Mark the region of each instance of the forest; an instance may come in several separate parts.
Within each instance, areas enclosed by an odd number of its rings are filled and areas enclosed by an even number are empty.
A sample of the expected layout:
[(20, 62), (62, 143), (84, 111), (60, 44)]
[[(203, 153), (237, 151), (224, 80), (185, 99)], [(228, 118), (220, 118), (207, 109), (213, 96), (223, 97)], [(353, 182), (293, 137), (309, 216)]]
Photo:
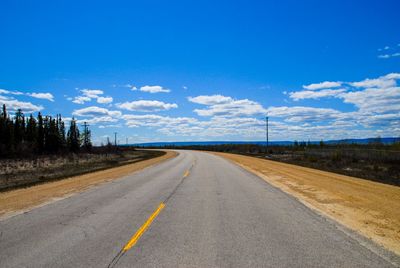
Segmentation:
[(0, 115), (0, 158), (29, 157), (35, 155), (48, 155), (66, 153), (90, 152), (92, 148), (91, 137), (91, 132), (85, 123), (84, 128), (81, 133), (74, 117), (69, 123), (68, 131), (60, 113), (55, 116), (43, 115), (39, 112), (36, 118), (31, 114), (26, 117), (20, 109), (15, 112), (14, 116), (8, 113), (6, 105), (3, 105)]

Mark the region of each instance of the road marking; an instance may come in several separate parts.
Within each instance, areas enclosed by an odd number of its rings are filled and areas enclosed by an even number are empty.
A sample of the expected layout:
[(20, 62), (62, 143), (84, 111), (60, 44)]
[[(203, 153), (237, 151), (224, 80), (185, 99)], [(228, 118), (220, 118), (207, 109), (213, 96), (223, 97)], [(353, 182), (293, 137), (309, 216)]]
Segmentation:
[(127, 243), (123, 249), (123, 253), (127, 251), (135, 245), (145, 231), (146, 231), (153, 221), (165, 206), (165, 204), (164, 203), (160, 203), (160, 205), (140, 228), (132, 237), (128, 243)]
[(186, 177), (191, 173), (189, 172), (191, 171), (187, 170), (184, 175), (183, 177), (185, 178)]

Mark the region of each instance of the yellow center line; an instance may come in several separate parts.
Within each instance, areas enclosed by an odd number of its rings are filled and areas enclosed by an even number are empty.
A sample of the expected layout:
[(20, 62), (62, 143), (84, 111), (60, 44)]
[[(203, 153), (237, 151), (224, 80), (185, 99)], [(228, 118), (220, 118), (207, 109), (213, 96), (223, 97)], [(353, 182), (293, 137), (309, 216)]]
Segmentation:
[(131, 248), (135, 245), (145, 231), (146, 231), (153, 221), (165, 206), (164, 202), (163, 204), (162, 202), (159, 206), (147, 220), (140, 228), (132, 237), (128, 243), (127, 243), (123, 249), (124, 252), (128, 251)]
[[(138, 230), (131, 238), (127, 244), (124, 247), (122, 251), (125, 252), (132, 248), (137, 242), (143, 234), (149, 227), (154, 220), (165, 206), (165, 203), (160, 203), (160, 205), (159, 206), (147, 220)], [(190, 170), (187, 170), (184, 174), (184, 178), (190, 175)]]
[(189, 170), (187, 170), (184, 175), (184, 178), (188, 176), (190, 174)]

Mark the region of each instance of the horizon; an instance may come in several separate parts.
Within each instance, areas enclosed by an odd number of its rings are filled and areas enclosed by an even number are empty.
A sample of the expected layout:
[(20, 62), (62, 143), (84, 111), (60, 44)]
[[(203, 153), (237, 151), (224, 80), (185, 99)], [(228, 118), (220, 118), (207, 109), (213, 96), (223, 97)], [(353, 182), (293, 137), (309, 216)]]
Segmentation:
[(177, 1), (165, 3), (122, 2), (118, 5), (109, 6), (106, 2), (84, 3), (73, 1), (63, 4), (44, 1), (39, 3), (31, 1), (24, 4), (11, 2), (0, 3), (3, 15), (0, 21), (0, 33), (4, 41), (0, 43), (0, 104), (6, 104), (11, 113), (20, 107), (25, 114), (41, 112), (45, 115), (61, 114), (67, 122), (73, 117), (80, 123), (89, 122), (95, 144), (103, 143), (116, 132), (121, 145), (128, 139), (129, 144), (163, 142), (256, 141), (265, 140), (265, 115), (269, 116), (269, 141), (364, 139), (378, 137), (400, 137), (400, 44), (398, 10), (400, 5), (399, 1), (322, 3), (318, 1), (297, 2), (293, 1), (261, 3), (257, 1), (250, 3), (242, 1), (216, 3), (209, 1), (196, 4)]

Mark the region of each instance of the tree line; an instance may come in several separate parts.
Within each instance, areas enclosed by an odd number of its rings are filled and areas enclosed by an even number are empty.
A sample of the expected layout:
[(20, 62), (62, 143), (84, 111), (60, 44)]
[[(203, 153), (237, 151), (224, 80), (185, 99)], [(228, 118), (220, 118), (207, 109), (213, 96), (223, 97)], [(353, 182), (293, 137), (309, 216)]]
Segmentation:
[(27, 156), (35, 154), (41, 154), (76, 153), (83, 151), (90, 151), (92, 147), (91, 138), (91, 132), (86, 123), (81, 134), (80, 130), (74, 117), (69, 124), (68, 132), (66, 131), (65, 124), (60, 114), (58, 114), (54, 117), (50, 116), (44, 116), (39, 112), (36, 118), (31, 114), (26, 117), (19, 108), (12, 117), (8, 112), (4, 103), (0, 115), (0, 157), (4, 157)]

